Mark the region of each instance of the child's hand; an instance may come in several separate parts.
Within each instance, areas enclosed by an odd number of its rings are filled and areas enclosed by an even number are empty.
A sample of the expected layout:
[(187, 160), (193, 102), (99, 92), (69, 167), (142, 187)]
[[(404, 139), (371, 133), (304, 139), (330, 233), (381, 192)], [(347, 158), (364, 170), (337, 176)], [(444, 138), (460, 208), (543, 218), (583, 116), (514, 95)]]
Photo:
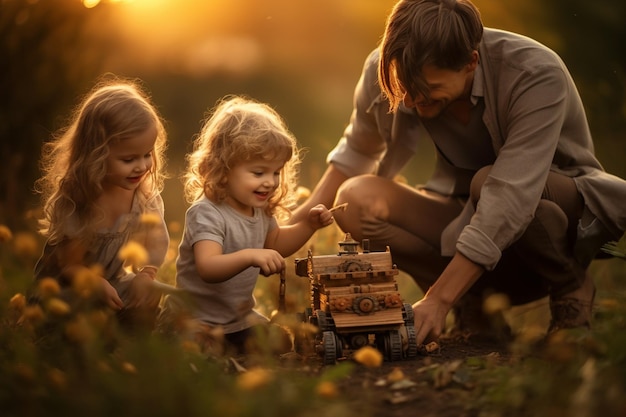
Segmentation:
[(325, 227), (333, 223), (334, 219), (332, 214), (324, 204), (318, 204), (310, 209), (308, 215), (308, 221), (310, 226), (315, 230)]
[(124, 305), (116, 290), (106, 279), (102, 278), (101, 280), (102, 282), (103, 298), (106, 305), (116, 311), (122, 309)]
[(136, 274), (130, 286), (129, 297), (126, 308), (155, 307), (159, 303), (161, 295), (153, 285), (154, 275), (144, 271)]
[(285, 260), (276, 250), (270, 249), (250, 249), (251, 253), (253, 266), (259, 267), (263, 276), (269, 276), (278, 273), (284, 269), (285, 269)]

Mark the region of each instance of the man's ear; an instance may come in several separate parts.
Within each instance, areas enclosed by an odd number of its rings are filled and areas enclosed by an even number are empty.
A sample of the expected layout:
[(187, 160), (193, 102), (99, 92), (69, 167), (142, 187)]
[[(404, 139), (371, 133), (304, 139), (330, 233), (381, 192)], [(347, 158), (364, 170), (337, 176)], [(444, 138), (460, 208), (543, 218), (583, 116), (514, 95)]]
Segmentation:
[(470, 62), (466, 65), (466, 69), (468, 72), (473, 71), (475, 70), (478, 64), (479, 60), (479, 55), (477, 50), (473, 50), (471, 56)]

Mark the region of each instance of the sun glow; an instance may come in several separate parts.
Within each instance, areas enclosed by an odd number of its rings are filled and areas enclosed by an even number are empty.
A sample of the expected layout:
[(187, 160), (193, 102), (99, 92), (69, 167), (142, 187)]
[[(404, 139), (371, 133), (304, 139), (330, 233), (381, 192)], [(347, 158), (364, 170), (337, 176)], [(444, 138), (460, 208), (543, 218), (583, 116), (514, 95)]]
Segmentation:
[(82, 0), (83, 5), (87, 8), (91, 8), (95, 7), (99, 4), (104, 2), (111, 3), (160, 3), (163, 1), (153, 0)]

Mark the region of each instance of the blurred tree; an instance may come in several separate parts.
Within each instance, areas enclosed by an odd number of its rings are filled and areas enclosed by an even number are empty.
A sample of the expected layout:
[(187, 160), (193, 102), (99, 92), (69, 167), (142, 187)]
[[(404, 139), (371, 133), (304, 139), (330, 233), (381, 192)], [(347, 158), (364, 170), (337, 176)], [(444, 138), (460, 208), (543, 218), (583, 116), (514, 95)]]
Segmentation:
[(20, 227), (27, 221), (22, 214), (29, 202), (36, 201), (32, 191), (32, 184), (37, 177), (41, 143), (50, 138), (50, 127), (55, 125), (55, 118), (75, 100), (78, 92), (83, 90), (95, 76), (109, 41), (104, 38), (98, 39), (86, 38), (84, 28), (97, 13), (88, 10), (78, 1), (2, 0), (0, 14), (0, 54), (3, 62), (0, 69), (0, 153), (2, 160), (0, 167), (0, 222), (13, 227)]
[[(376, 45), (384, 27), (384, 19), (396, 0), (321, 0), (314, 2), (295, 2), (291, 0), (253, 0), (221, 1), (187, 0), (115, 2), (104, 1), (89, 10), (78, 0), (0, 0), (0, 130), (0, 222), (17, 227), (25, 222), (21, 211), (37, 203), (31, 187), (37, 177), (41, 143), (49, 138), (53, 130), (65, 124), (63, 118), (103, 71), (143, 79), (168, 123), (170, 168), (174, 178), (179, 172), (191, 138), (198, 131), (203, 114), (223, 94), (240, 93), (271, 103), (285, 118), (303, 146), (309, 149), (300, 178), (304, 186), (314, 186), (325, 166), (324, 159), (341, 134), (349, 118), (353, 90), (366, 54)], [(617, 52), (626, 37), (625, 15), (626, 3), (613, 0), (597, 0), (591, 3), (580, 0), (527, 1), (503, 0), (499, 2), (476, 0), (487, 25), (526, 34), (550, 46), (564, 58), (579, 86), (597, 143), (598, 156), (610, 172), (626, 177), (626, 141), (620, 139), (626, 134), (626, 56)], [(185, 205), (180, 196), (180, 182), (173, 178), (166, 188), (172, 202), (166, 202), (169, 215), (182, 220)], [(412, 162), (409, 181), (422, 181), (430, 170), (429, 154)]]
[(626, 42), (626, 2), (611, 0), (598, 0), (591, 2), (583, 0), (553, 0), (549, 2), (524, 2), (518, 17), (525, 25), (526, 34), (551, 47), (563, 58), (576, 82), (585, 106), (596, 146), (597, 155), (608, 171), (619, 176), (626, 178), (626, 165), (623, 160), (626, 156), (626, 131), (626, 54), (621, 52), (622, 45)]
[(592, 2), (581, 0), (555, 0), (544, 4), (549, 5), (548, 19), (557, 28), (562, 40), (560, 52), (565, 61), (569, 63), (574, 76), (577, 80), (581, 91), (596, 143), (598, 155), (609, 171), (626, 178), (626, 165), (623, 161), (626, 157), (626, 56), (621, 49), (626, 42), (626, 2), (611, 0), (596, 0)]
[(551, 2), (547, 18), (558, 30), (561, 40), (560, 51), (565, 61), (573, 63), (572, 73), (583, 81), (581, 89), (587, 100), (586, 103), (591, 115), (595, 130), (599, 132), (608, 132), (617, 129), (623, 132), (626, 127), (626, 56), (621, 49), (626, 41), (626, 2), (611, 0), (597, 0), (593, 2), (582, 0), (555, 0)]

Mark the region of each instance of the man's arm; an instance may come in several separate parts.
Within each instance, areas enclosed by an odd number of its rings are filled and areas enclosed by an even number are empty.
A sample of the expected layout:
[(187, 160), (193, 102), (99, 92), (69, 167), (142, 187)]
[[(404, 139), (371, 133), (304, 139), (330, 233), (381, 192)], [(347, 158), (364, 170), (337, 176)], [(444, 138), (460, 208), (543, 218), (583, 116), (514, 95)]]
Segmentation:
[(421, 344), (426, 341), (437, 340), (444, 330), (446, 316), (450, 310), (479, 278), (484, 272), (484, 268), (470, 260), (458, 251), (435, 283), (431, 286), (422, 299), (413, 305), (417, 343)]

